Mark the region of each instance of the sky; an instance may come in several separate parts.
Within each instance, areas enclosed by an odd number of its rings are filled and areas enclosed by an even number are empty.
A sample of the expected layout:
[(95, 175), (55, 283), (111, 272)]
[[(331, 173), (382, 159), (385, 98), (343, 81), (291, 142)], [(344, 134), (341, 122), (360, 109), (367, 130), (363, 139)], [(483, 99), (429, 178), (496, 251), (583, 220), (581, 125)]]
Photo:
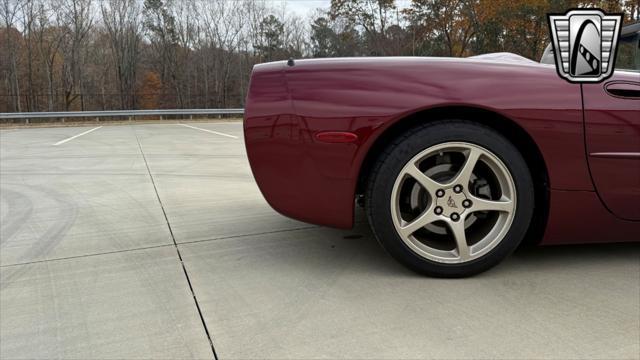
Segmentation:
[[(296, 13), (301, 16), (306, 17), (306, 15), (317, 8), (321, 8), (328, 9), (330, 5), (330, 0), (284, 0), (287, 9), (292, 11)], [(281, 3), (281, 0), (272, 0), (276, 3)]]
[[(329, 9), (330, 5), (330, 0), (268, 0), (275, 5), (280, 5), (284, 3), (287, 9), (294, 12), (303, 17), (307, 17), (305, 16), (317, 8)], [(409, 6), (411, 1), (409, 0), (396, 0), (396, 3), (399, 8), (404, 8)]]

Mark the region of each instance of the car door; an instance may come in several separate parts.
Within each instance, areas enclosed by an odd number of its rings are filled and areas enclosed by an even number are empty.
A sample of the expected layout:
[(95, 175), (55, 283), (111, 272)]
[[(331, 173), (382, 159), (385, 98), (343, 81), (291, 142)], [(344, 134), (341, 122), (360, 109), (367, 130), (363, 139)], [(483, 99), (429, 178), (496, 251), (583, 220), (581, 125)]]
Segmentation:
[(640, 220), (640, 66), (639, 31), (634, 32), (620, 39), (618, 46), (618, 58), (613, 76), (599, 84), (582, 84), (584, 111), (586, 147), (590, 172), (598, 194), (606, 207), (618, 217), (629, 220)]

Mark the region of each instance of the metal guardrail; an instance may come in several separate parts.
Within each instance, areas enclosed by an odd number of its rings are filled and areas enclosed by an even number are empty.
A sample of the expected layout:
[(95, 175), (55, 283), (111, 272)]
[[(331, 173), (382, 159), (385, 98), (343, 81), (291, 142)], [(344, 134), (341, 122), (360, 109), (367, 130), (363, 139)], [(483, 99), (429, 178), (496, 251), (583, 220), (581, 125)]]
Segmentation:
[(32, 112), (10, 113), (0, 113), (0, 120), (11, 119), (24, 119), (28, 121), (30, 119), (40, 119), (45, 118), (54, 119), (77, 118), (96, 118), (96, 119), (108, 117), (127, 117), (130, 119), (140, 116), (157, 116), (161, 118), (164, 116), (179, 115), (186, 115), (190, 116), (197, 115), (240, 115), (244, 114), (244, 109), (240, 108), (232, 109), (180, 109), (158, 110), (125, 110), (103, 111), (81, 111), (59, 112)]

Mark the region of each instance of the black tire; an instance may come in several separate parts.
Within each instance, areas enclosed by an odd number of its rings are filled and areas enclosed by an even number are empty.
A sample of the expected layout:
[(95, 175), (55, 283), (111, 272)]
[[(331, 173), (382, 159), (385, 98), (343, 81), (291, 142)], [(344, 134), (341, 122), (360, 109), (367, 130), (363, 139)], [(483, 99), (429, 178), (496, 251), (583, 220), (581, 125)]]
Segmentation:
[[(534, 212), (534, 188), (530, 171), (524, 159), (516, 147), (502, 135), (489, 127), (466, 120), (443, 120), (424, 124), (411, 129), (392, 141), (380, 155), (369, 176), (365, 198), (365, 209), (371, 227), (377, 239), (384, 249), (398, 261), (416, 272), (436, 277), (467, 277), (487, 270), (496, 265), (513, 252), (525, 237)], [(502, 241), (483, 256), (463, 263), (450, 264), (433, 261), (417, 254), (406, 245), (395, 229), (390, 208), (391, 195), (396, 178), (406, 163), (416, 155), (429, 147), (451, 141), (471, 143), (489, 150), (503, 162), (512, 177), (517, 198), (513, 220)]]

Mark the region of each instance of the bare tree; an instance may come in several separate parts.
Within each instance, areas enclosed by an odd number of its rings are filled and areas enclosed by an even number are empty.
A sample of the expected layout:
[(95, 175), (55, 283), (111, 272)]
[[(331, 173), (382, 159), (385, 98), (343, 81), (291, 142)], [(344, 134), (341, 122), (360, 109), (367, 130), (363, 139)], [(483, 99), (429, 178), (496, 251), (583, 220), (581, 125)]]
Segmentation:
[(284, 42), (287, 46), (290, 56), (299, 57), (303, 57), (310, 54), (310, 46), (309, 42), (310, 34), (310, 27), (308, 23), (305, 23), (304, 19), (299, 16), (293, 14), (285, 17), (284, 38)]
[[(201, 3), (198, 12), (202, 17), (203, 32), (207, 40), (207, 46), (211, 53), (214, 66), (214, 85), (217, 96), (216, 106), (226, 107), (228, 103), (228, 98), (229, 82), (233, 68), (233, 54), (236, 53), (242, 44), (243, 39), (242, 37), (245, 26), (245, 18), (243, 15), (243, 3), (232, 3), (222, 0)], [(207, 83), (207, 93), (209, 87)]]
[(173, 3), (173, 16), (175, 20), (176, 50), (174, 64), (175, 68), (173, 71), (177, 80), (176, 81), (184, 94), (184, 98), (182, 98), (182, 106), (192, 107), (192, 98), (193, 85), (196, 79), (192, 76), (193, 72), (188, 65), (192, 62), (193, 52), (197, 41), (196, 37), (198, 30), (198, 22), (193, 20), (198, 16), (196, 8), (196, 2), (193, 0), (182, 0)]
[(164, 83), (170, 83), (176, 95), (178, 107), (183, 108), (185, 103), (184, 98), (184, 94), (180, 82), (180, 71), (178, 57), (179, 46), (176, 28), (176, 18), (173, 12), (174, 0), (145, 0), (144, 5), (144, 23), (151, 46), (156, 55), (155, 56), (159, 61), (159, 65), (162, 81)]
[(41, 61), (45, 64), (44, 68), (46, 73), (47, 93), (47, 109), (52, 112), (55, 108), (57, 92), (55, 84), (56, 76), (56, 67), (60, 61), (59, 61), (62, 43), (66, 35), (66, 30), (55, 17), (55, 15), (51, 8), (52, 4), (43, 0), (31, 0), (34, 4), (35, 20), (32, 24), (32, 29), (36, 43), (36, 47)]
[(33, 111), (35, 106), (37, 108), (37, 98), (34, 93), (36, 87), (34, 83), (34, 24), (36, 20), (36, 7), (35, 1), (27, 0), (23, 8), (21, 21), (23, 30), (23, 36), (27, 53), (26, 52), (27, 70), (27, 90), (28, 94), (27, 101), (27, 111)]
[[(136, 104), (135, 94), (136, 79), (139, 57), (139, 47), (141, 40), (141, 9), (137, 0), (106, 0), (101, 3), (101, 8), (102, 20), (107, 32), (111, 49), (112, 60), (116, 73), (120, 99), (120, 105), (122, 109), (135, 108)], [(102, 87), (104, 94), (104, 84)]]
[(5, 29), (6, 44), (6, 48), (4, 56), (9, 67), (7, 76), (10, 93), (13, 95), (13, 105), (14, 111), (22, 111), (20, 98), (21, 96), (19, 78), (18, 56), (17, 55), (19, 46), (18, 41), (19, 38), (15, 26), (18, 19), (18, 15), (24, 5), (24, 1), (20, 0), (0, 0), (0, 18), (2, 21), (2, 25)]
[[(395, 0), (331, 0), (330, 14), (332, 19), (344, 18), (352, 24), (361, 27), (364, 31), (364, 35), (368, 42), (371, 53), (375, 55), (385, 55), (387, 50), (385, 46), (386, 44), (386, 33), (389, 26), (393, 20), (393, 16), (397, 14)], [(396, 17), (396, 24), (398, 20)]]
[(66, 37), (63, 45), (65, 52), (63, 67), (63, 84), (65, 99), (65, 110), (69, 110), (73, 102), (79, 97), (81, 101), (81, 109), (84, 110), (84, 104), (82, 96), (83, 89), (82, 76), (85, 63), (86, 42), (86, 38), (93, 25), (94, 19), (92, 4), (92, 0), (63, 0), (59, 3), (58, 12), (58, 17), (64, 24), (66, 28)]

